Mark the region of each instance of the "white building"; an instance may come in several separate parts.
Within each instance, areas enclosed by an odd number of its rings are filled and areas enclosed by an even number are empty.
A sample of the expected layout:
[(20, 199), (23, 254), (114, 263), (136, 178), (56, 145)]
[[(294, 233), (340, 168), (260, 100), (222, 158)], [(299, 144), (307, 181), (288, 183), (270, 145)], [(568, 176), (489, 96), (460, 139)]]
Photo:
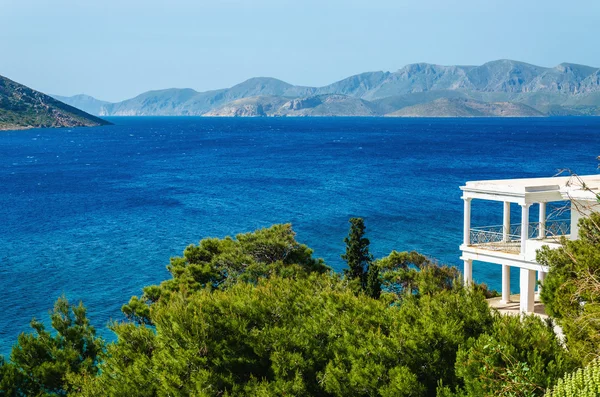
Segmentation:
[[(541, 285), (549, 269), (536, 262), (536, 251), (545, 245), (555, 248), (560, 246), (560, 237), (564, 236), (569, 239), (576, 239), (578, 235), (578, 220), (591, 210), (598, 210), (596, 192), (600, 186), (600, 175), (583, 176), (498, 180), (470, 181), (460, 188), (463, 192), (464, 208), (464, 230), (461, 259), (464, 263), (464, 280), (467, 285), (472, 282), (473, 260), (502, 265), (502, 303), (510, 302), (510, 279), (511, 267), (520, 271), (520, 311), (533, 313), (537, 271), (537, 278)], [(472, 201), (485, 200), (498, 202), (498, 213), (503, 212), (502, 224), (495, 226), (471, 227), (471, 211)], [(547, 206), (549, 202), (558, 202), (570, 208), (565, 214), (568, 219), (548, 219)], [(520, 205), (520, 214), (511, 217), (511, 202)], [(537, 222), (530, 222), (531, 211), (538, 211)], [(513, 222), (516, 217), (521, 223)]]

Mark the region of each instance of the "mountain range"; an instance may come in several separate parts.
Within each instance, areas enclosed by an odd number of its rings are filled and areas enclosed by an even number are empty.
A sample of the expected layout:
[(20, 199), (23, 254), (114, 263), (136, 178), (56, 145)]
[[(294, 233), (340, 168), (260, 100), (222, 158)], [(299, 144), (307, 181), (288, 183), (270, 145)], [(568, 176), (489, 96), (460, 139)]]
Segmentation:
[(8, 130), (41, 127), (70, 127), (97, 126), (111, 124), (104, 120), (86, 113), (80, 109), (70, 106), (42, 93), (29, 88), (4, 77), (0, 76), (0, 130)]
[(203, 92), (188, 89), (170, 89), (146, 92), (131, 99), (116, 103), (109, 103), (82, 95), (55, 98), (89, 113), (101, 116), (279, 116), (349, 116), (448, 117), (581, 115), (600, 115), (600, 68), (567, 63), (549, 68), (511, 60), (497, 60), (478, 66), (443, 66), (424, 63), (410, 64), (395, 72), (369, 72), (355, 75), (323, 87), (296, 86), (274, 78), (264, 77), (252, 78), (230, 88)]

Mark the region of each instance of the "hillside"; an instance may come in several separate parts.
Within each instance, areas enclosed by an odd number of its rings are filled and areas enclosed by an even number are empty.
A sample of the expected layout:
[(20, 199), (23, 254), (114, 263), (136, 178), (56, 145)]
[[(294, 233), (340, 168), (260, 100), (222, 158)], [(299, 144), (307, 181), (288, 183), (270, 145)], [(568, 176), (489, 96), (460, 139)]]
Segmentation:
[(488, 103), (466, 99), (456, 98), (443, 98), (430, 102), (406, 107), (392, 113), (385, 115), (391, 117), (539, 117), (544, 115), (544, 114), (526, 105), (517, 103), (503, 102)]
[(305, 97), (288, 99), (280, 97), (258, 97), (246, 98), (230, 102), (205, 114), (204, 116), (237, 117), (248, 117), (289, 116), (295, 117), (318, 116), (376, 116), (380, 113), (375, 105), (367, 101), (343, 95), (317, 95)]
[(278, 96), (283, 98), (303, 96), (312, 93), (314, 89), (294, 86), (277, 79), (269, 78), (253, 78), (228, 89), (200, 92), (190, 89), (171, 89), (147, 92), (129, 100), (114, 104), (105, 105), (98, 114), (103, 115), (126, 116), (138, 116), (157, 115), (166, 116), (171, 115), (184, 116), (188, 115), (193, 116), (202, 115), (224, 104), (241, 99), (259, 96)]
[[(280, 115), (314, 116), (319, 115), (354, 116), (383, 115), (416, 105), (429, 103), (442, 98), (461, 98), (479, 102), (493, 103), (495, 108), (504, 107), (506, 112), (487, 110), (494, 114), (507, 115), (531, 112), (527, 107), (508, 109), (507, 105), (497, 105), (506, 102), (525, 105), (547, 115), (598, 115), (600, 107), (600, 68), (567, 63), (548, 68), (511, 60), (497, 60), (478, 66), (453, 65), (447, 66), (422, 63), (410, 64), (394, 72), (367, 72), (352, 76), (322, 87), (296, 86), (277, 79), (265, 77), (252, 78), (230, 88), (204, 92), (200, 92), (190, 89), (171, 89), (146, 92), (134, 98), (117, 103), (100, 105), (90, 100), (80, 104), (81, 98), (64, 99), (69, 103), (102, 116), (191, 115), (219, 115), (258, 116), (258, 103), (265, 101), (273, 106), (293, 100), (306, 104), (331, 96), (319, 105), (282, 110)], [(239, 101), (250, 98), (263, 98), (259, 100)], [(417, 106), (412, 112), (426, 108)], [(472, 109), (465, 112), (472, 114), (477, 112)]]
[(42, 127), (74, 127), (106, 125), (110, 123), (86, 113), (78, 109), (63, 103), (49, 96), (17, 83), (4, 77), (0, 76), (0, 130), (20, 129)]
[(273, 115), (275, 111), (281, 107), (287, 100), (283, 98), (274, 96), (258, 96), (256, 97), (245, 98), (232, 101), (222, 106), (216, 108), (204, 114), (204, 116), (211, 117), (263, 117)]
[(78, 109), (82, 110), (87, 113), (95, 115), (99, 115), (103, 107), (110, 104), (110, 102), (99, 100), (88, 95), (81, 94), (76, 96), (67, 97), (55, 95), (50, 95), (55, 99)]

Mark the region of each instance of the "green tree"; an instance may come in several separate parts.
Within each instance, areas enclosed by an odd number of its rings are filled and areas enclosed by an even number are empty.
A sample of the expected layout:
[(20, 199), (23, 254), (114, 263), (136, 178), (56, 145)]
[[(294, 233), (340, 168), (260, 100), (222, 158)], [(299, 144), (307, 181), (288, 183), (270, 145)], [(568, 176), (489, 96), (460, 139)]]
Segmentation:
[(427, 295), (452, 290), (460, 277), (460, 273), (456, 267), (440, 265), (434, 262), (425, 256), (416, 252), (402, 252), (392, 251), (389, 256), (376, 260), (373, 266), (378, 268), (380, 275), (383, 290), (389, 294), (393, 294), (396, 299), (401, 299), (405, 294), (418, 296)]
[(600, 214), (592, 213), (590, 217), (581, 219), (579, 223), (579, 239), (574, 241), (563, 239), (561, 248), (555, 249), (543, 248), (538, 254), (537, 259), (539, 263), (549, 266), (549, 272), (543, 287), (541, 297), (548, 313), (556, 319), (563, 329), (569, 348), (578, 358), (582, 363), (586, 363), (600, 356)]
[[(156, 370), (153, 363), (154, 355), (160, 350), (155, 330), (143, 324), (137, 325), (131, 322), (119, 323), (114, 322), (111, 326), (118, 338), (117, 342), (108, 344), (102, 361), (99, 366), (102, 372), (97, 374), (82, 373), (69, 377), (73, 392), (69, 395), (87, 397), (111, 396), (120, 397), (157, 397), (158, 383), (155, 376)], [(180, 360), (185, 363), (186, 357), (181, 356)]]
[(573, 369), (575, 365), (568, 352), (561, 344), (553, 330), (552, 324), (534, 316), (513, 316), (496, 314), (491, 330), (470, 341), (458, 351), (456, 365), (456, 373), (464, 382), (465, 395), (475, 397), (523, 397), (540, 396), (560, 378), (564, 373)]
[(438, 380), (455, 387), (457, 380), (453, 368), (458, 348), (471, 337), (476, 337), (490, 328), (492, 319), (488, 305), (481, 294), (459, 289), (417, 299), (408, 299), (400, 306), (354, 293), (345, 280), (336, 275), (314, 273), (305, 278), (269, 277), (254, 283), (239, 283), (226, 289), (203, 289), (186, 296), (181, 292), (152, 306), (150, 312), (153, 328), (128, 322), (113, 325), (119, 341), (109, 346), (98, 377), (81, 379), (79, 396), (91, 396), (98, 392), (105, 396), (211, 396), (215, 395), (244, 396), (252, 395), (271, 396), (287, 395), (304, 396), (434, 396)]
[(365, 227), (363, 218), (352, 218), (348, 221), (351, 225), (348, 236), (344, 240), (346, 247), (345, 253), (341, 257), (348, 264), (348, 269), (344, 269), (344, 274), (351, 280), (358, 280), (361, 286), (361, 290), (365, 288), (366, 280), (366, 273), (373, 258), (369, 251), (369, 247), (370, 243), (369, 239), (365, 237)]
[(30, 334), (23, 333), (19, 335), (17, 344), (12, 348), (9, 363), (0, 363), (0, 390), (7, 396), (57, 396), (66, 395), (69, 388), (68, 376), (72, 374), (85, 374), (96, 375), (98, 360), (104, 345), (102, 340), (96, 336), (96, 331), (90, 324), (86, 314), (86, 309), (80, 302), (77, 306), (69, 304), (66, 298), (62, 297), (56, 301), (53, 311), (50, 316), (54, 334), (46, 330), (42, 323), (34, 319), (31, 323), (34, 333)]
[(366, 278), (366, 282), (365, 291), (366, 295), (374, 299), (379, 299), (382, 291), (379, 270), (379, 268), (371, 263), (368, 268)]
[[(133, 297), (123, 309), (129, 319), (109, 325), (118, 338), (104, 348), (87, 319), (82, 305), (72, 306), (63, 298), (58, 300), (51, 318), (55, 336), (38, 322), (33, 320), (34, 335), (21, 334), (8, 362), (0, 358), (0, 396), (51, 396), (55, 395), (132, 397), (185, 396), (410, 396), (414, 397), (485, 396), (525, 397), (541, 395), (567, 371), (573, 371), (574, 363), (568, 351), (559, 343), (550, 325), (534, 317), (511, 317), (492, 314), (481, 288), (463, 288), (457, 268), (439, 265), (417, 252), (393, 252), (388, 256), (372, 263), (362, 220), (355, 217), (347, 242), (347, 257), (362, 260), (362, 267), (350, 267), (344, 277), (330, 272), (321, 260), (312, 258), (312, 250), (296, 241), (290, 225), (279, 225), (226, 239), (205, 239), (187, 248), (181, 258), (172, 258), (169, 268), (172, 278), (154, 286), (145, 287), (142, 297)], [(358, 281), (365, 293), (354, 291)], [(359, 277), (350, 277), (354, 268)]]
[(16, 366), (13, 364), (5, 361), (4, 357), (0, 356), (0, 397), (12, 397), (25, 396), (26, 387), (25, 389), (26, 380), (24, 375), (18, 371)]
[(201, 240), (198, 245), (190, 245), (185, 249), (182, 257), (171, 258), (170, 263), (167, 268), (173, 277), (159, 285), (144, 287), (142, 297), (133, 296), (121, 310), (129, 318), (138, 322), (150, 324), (150, 306), (160, 300), (168, 300), (174, 294), (181, 292), (187, 295), (206, 288), (215, 290), (228, 288), (240, 282), (257, 283), (260, 279), (278, 275), (284, 277), (304, 277), (312, 272), (322, 273), (330, 270), (321, 259), (312, 258), (312, 250), (305, 245), (296, 241), (295, 234), (290, 224), (279, 224), (250, 233), (238, 234), (235, 238), (227, 237), (222, 239), (208, 238)]

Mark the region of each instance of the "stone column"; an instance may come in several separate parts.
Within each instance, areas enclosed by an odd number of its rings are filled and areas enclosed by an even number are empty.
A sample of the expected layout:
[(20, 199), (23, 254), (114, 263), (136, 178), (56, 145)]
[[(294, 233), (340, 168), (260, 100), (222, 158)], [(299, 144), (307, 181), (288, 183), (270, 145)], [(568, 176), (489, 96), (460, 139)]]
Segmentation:
[(510, 232), (510, 202), (504, 202), (503, 223), (503, 240), (504, 242), (508, 242), (510, 238), (509, 236)]
[(581, 208), (578, 208), (578, 205), (571, 200), (571, 215), (570, 240), (577, 240), (578, 238), (579, 227), (578, 223), (581, 217)]
[(541, 293), (545, 279), (547, 274), (546, 272), (539, 271), (537, 272), (538, 280), (538, 292), (537, 290), (538, 295)]
[(464, 202), (464, 224), (463, 243), (467, 246), (471, 244), (470, 240), (471, 218), (471, 198), (463, 198)]
[(543, 203), (539, 203), (539, 229), (538, 238), (543, 239), (546, 237), (546, 204), (544, 201)]
[(528, 238), (529, 222), (529, 208), (530, 204), (521, 204), (521, 241), (520, 254), (525, 256), (526, 250), (526, 242)]
[(522, 268), (520, 270), (520, 311), (526, 313), (532, 313), (534, 310), (534, 293), (536, 278), (536, 274), (535, 270), (531, 270)]
[(510, 266), (506, 265), (502, 265), (502, 296), (501, 303), (505, 304), (510, 302)]
[(472, 260), (464, 260), (464, 283), (466, 287), (468, 287), (472, 285), (472, 280), (473, 282), (472, 275)]

